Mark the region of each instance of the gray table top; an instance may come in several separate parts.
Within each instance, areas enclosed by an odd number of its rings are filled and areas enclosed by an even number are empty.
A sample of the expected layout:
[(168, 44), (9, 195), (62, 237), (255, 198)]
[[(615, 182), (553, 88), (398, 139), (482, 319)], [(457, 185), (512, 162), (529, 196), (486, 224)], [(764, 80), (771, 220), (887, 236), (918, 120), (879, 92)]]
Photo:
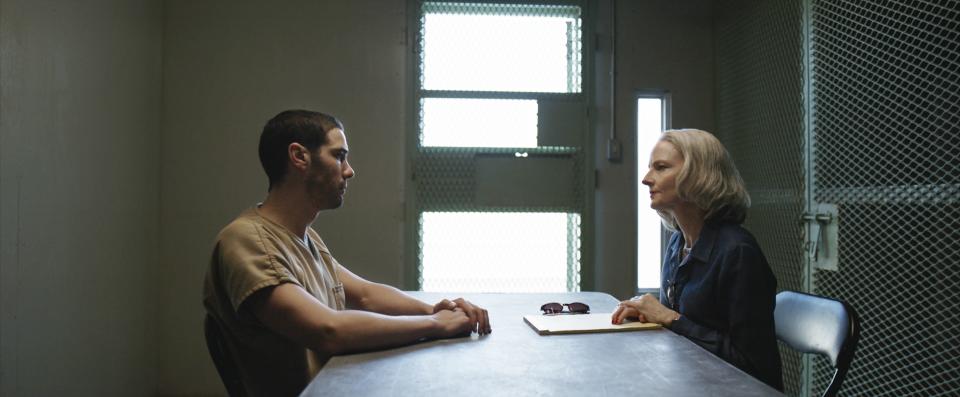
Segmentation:
[[(493, 331), (490, 335), (431, 341), (383, 351), (333, 357), (303, 392), (303, 396), (385, 396), (406, 395), (429, 396), (469, 395), (494, 396), (563, 396), (570, 395), (611, 396), (634, 395), (710, 396), (783, 396), (780, 392), (755, 379), (684, 338), (666, 329), (625, 332), (540, 336), (522, 319), (523, 315), (538, 314), (540, 305), (549, 302), (583, 302), (590, 306), (593, 313), (612, 312), (618, 301), (608, 294), (593, 292), (542, 294), (462, 294), (465, 298), (489, 310)], [(416, 297), (430, 303), (461, 295), (411, 292)]]

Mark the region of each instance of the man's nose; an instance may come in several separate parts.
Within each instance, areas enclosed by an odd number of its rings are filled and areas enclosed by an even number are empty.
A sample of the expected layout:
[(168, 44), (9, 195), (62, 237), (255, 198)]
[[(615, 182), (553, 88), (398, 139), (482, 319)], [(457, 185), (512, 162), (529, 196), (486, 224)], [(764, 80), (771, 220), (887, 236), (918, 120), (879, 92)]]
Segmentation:
[(355, 171), (349, 163), (346, 163), (346, 169), (344, 170), (344, 174), (343, 174), (345, 179), (349, 179), (353, 177), (355, 175)]

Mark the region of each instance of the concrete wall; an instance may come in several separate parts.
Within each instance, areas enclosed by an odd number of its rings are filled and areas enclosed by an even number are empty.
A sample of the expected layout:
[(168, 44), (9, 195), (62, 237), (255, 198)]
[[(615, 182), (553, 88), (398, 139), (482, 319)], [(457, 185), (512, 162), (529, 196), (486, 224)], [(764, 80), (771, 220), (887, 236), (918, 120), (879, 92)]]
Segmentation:
[(157, 300), (159, 157), (162, 18), (160, 0), (72, 2), (56, 1), (1, 0), (0, 5), (0, 194), (0, 314), (0, 396), (90, 395), (101, 396), (145, 395), (153, 392), (155, 383)]
[(265, 197), (267, 182), (257, 158), (257, 143), (262, 125), (279, 111), (290, 108), (303, 108), (333, 113), (345, 123), (351, 162), (356, 171), (341, 209), (322, 213), (315, 226), (340, 262), (367, 279), (398, 285), (402, 282), (402, 188), (404, 159), (406, 54), (409, 50), (404, 41), (406, 1), (331, 1), (295, 0), (279, 2), (221, 1), (165, 1), (162, 167), (162, 318), (159, 380), (161, 394), (182, 394), (223, 390), (207, 354), (201, 331), (202, 310), (200, 288), (216, 232), (237, 214)]
[(606, 149), (610, 131), (609, 45), (611, 1), (600, 2), (598, 28), (602, 37), (597, 66), (599, 80), (597, 92), (598, 123), (595, 134), (598, 181), (595, 199), (597, 221), (596, 232), (596, 290), (607, 292), (621, 299), (633, 296), (636, 286), (636, 230), (637, 154), (634, 95), (638, 89), (660, 89), (669, 91), (672, 99), (672, 127), (677, 128), (698, 128), (712, 131), (714, 127), (713, 76), (712, 0), (681, 1), (636, 1), (618, 0), (616, 4), (616, 64), (615, 117), (616, 137), (622, 143), (623, 157), (620, 163), (606, 161)]

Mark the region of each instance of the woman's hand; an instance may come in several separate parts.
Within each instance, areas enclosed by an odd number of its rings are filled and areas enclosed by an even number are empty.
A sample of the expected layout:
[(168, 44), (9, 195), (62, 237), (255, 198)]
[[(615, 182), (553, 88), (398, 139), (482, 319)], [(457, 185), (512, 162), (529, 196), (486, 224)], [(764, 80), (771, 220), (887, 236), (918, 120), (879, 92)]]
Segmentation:
[(646, 318), (644, 316), (640, 315), (638, 311), (632, 307), (627, 306), (621, 303), (613, 313), (611, 320), (613, 324), (622, 324), (626, 320), (632, 320), (642, 322), (646, 322)]
[(679, 314), (661, 304), (657, 298), (650, 294), (646, 294), (642, 296), (636, 297), (620, 302), (617, 309), (613, 314), (612, 322), (615, 324), (620, 324), (626, 319), (631, 319), (635, 318), (642, 322), (648, 322), (657, 323), (668, 327), (675, 319), (679, 318)]

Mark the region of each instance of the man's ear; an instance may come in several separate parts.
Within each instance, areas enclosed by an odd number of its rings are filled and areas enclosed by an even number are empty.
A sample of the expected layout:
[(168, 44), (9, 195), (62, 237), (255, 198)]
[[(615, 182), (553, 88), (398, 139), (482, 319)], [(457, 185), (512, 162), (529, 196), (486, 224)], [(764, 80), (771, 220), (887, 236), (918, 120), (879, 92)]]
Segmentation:
[(309, 168), (310, 162), (310, 154), (308, 149), (299, 143), (291, 143), (288, 147), (288, 159), (294, 168), (301, 170), (305, 170)]

